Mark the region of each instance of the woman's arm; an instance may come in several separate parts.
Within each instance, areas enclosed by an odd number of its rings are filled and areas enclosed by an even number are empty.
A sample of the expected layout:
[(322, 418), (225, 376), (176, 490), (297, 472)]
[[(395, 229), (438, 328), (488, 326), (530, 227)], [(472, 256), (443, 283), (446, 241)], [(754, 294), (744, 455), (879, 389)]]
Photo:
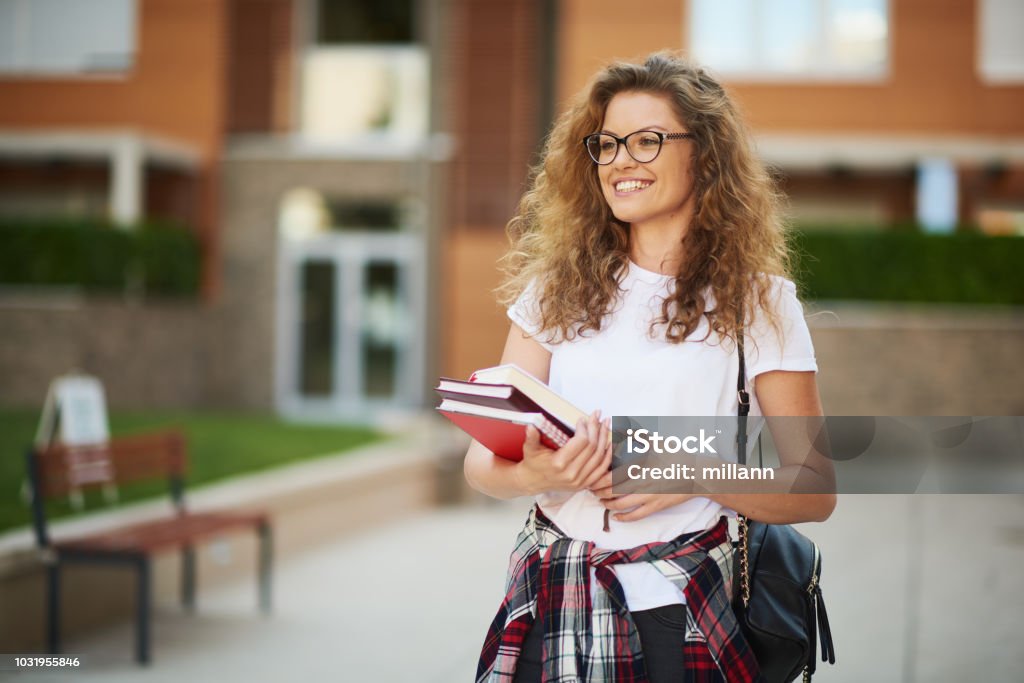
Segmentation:
[[(781, 466), (776, 469), (775, 486), (787, 490), (812, 490), (820, 493), (726, 493), (709, 495), (713, 500), (753, 519), (769, 523), (792, 523), (827, 520), (836, 506), (834, 470), (830, 459), (813, 448), (804, 429), (794, 435), (795, 429), (772, 431), (780, 454)], [(758, 375), (755, 382), (755, 390), (763, 415), (769, 418), (775, 416), (819, 416), (823, 414), (814, 372), (771, 371)], [(771, 428), (771, 419), (766, 422)]]
[[(637, 493), (615, 496), (612, 490), (610, 473), (593, 489), (620, 522), (637, 520), (696, 496), (707, 497), (753, 519), (769, 523), (793, 523), (825, 520), (830, 516), (836, 504), (834, 471), (831, 460), (824, 454), (818, 453), (804, 430), (772, 430), (781, 459), (773, 481), (747, 482), (730, 482), (729, 487), (734, 490), (744, 486), (761, 491), (772, 488), (780, 492), (750, 493)], [(756, 376), (755, 389), (763, 415), (768, 418), (779, 416), (822, 416), (822, 411), (814, 372), (771, 371)], [(718, 460), (697, 456), (694, 461), (697, 466), (720, 464)], [(788, 493), (795, 490), (813, 491), (813, 493)]]
[[(496, 498), (506, 499), (553, 490), (573, 491), (592, 486), (609, 467), (611, 460), (610, 424), (600, 423), (600, 410), (576, 425), (576, 433), (565, 446), (555, 451), (541, 446), (538, 430), (528, 427), (523, 461), (515, 462), (495, 456), (476, 440), (472, 442), (464, 460), (464, 473), (469, 484), (475, 489)], [(549, 378), (551, 354), (519, 327), (512, 324), (500, 363), (514, 363), (544, 382)]]

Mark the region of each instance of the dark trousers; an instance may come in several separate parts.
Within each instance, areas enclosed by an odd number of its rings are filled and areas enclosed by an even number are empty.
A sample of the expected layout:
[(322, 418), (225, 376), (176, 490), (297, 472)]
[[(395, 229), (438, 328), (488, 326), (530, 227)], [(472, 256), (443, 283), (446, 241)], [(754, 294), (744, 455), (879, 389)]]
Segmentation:
[[(678, 604), (647, 610), (631, 612), (639, 636), (650, 683), (679, 683), (683, 681), (724, 681), (719, 672), (713, 668), (713, 661), (704, 643), (686, 645), (686, 607)], [(514, 683), (540, 683), (542, 668), (542, 644), (541, 629), (535, 625), (527, 635), (516, 668)]]

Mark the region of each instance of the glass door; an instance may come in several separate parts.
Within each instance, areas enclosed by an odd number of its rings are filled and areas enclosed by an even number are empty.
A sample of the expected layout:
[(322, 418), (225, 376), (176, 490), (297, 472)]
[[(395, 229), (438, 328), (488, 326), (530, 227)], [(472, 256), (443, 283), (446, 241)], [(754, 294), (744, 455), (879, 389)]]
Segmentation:
[(292, 418), (318, 420), (371, 420), (383, 411), (418, 407), (422, 400), (422, 374), (424, 370), (425, 286), (422, 237), (408, 233), (342, 233), (324, 233), (301, 241), (282, 240), (280, 251), (275, 391), (279, 412)]

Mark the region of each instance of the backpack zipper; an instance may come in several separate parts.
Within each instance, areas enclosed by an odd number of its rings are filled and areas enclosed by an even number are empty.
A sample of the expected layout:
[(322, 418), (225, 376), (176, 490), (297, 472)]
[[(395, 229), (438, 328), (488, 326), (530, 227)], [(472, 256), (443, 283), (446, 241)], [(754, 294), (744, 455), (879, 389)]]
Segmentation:
[(814, 566), (810, 583), (807, 588), (807, 592), (812, 595), (814, 594), (818, 586), (820, 569), (820, 552), (817, 544), (813, 544), (814, 550)]

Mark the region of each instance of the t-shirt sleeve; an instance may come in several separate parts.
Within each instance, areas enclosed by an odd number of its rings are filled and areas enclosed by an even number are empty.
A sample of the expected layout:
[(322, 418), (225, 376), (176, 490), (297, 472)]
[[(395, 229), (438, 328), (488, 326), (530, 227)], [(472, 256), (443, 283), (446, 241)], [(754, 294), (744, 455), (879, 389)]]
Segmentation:
[(802, 305), (797, 297), (795, 284), (787, 279), (773, 275), (769, 301), (778, 317), (779, 327), (778, 332), (766, 318), (763, 310), (759, 310), (746, 333), (755, 344), (745, 343), (747, 374), (751, 379), (761, 373), (775, 370), (798, 371), (818, 371), (812, 341), (804, 315)]
[(507, 310), (508, 317), (531, 337), (535, 339), (541, 346), (550, 352), (554, 351), (554, 346), (546, 341), (549, 335), (541, 331), (539, 327), (540, 316), (538, 303), (536, 299), (537, 284), (534, 279), (511, 306)]

